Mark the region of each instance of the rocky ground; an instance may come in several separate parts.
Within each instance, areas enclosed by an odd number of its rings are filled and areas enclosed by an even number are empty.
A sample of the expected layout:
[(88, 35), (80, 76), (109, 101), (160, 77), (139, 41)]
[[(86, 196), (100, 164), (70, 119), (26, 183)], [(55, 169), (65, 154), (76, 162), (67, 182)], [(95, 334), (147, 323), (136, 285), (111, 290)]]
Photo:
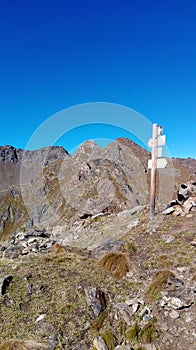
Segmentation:
[[(147, 167), (149, 153), (127, 139), (119, 139), (103, 150), (91, 141), (84, 143), (72, 158), (62, 147), (52, 147), (35, 151), (21, 151), (9, 146), (0, 147), (0, 344), (0, 350), (59, 350), (63, 349), (72, 350), (194, 350), (196, 338), (195, 323), (196, 313), (195, 306), (196, 282), (195, 256), (196, 238), (196, 212), (195, 207), (196, 159), (169, 159), (167, 168), (160, 170), (157, 175), (156, 214), (154, 220), (149, 220), (149, 185), (150, 173)], [(181, 193), (176, 194), (181, 183)]]
[(1, 269), (0, 324), (0, 349), (95, 349), (99, 350), (116, 349), (122, 350), (135, 349), (166, 349), (170, 350), (185, 349), (194, 350), (196, 336), (195, 327), (195, 301), (196, 285), (195, 254), (196, 211), (192, 211), (184, 217), (164, 216), (160, 213), (156, 214), (155, 220), (149, 221), (149, 208), (145, 206), (122, 212), (118, 214), (100, 215), (78, 221), (68, 227), (56, 227), (51, 231), (21, 232), (9, 242), (2, 242), (0, 265)]

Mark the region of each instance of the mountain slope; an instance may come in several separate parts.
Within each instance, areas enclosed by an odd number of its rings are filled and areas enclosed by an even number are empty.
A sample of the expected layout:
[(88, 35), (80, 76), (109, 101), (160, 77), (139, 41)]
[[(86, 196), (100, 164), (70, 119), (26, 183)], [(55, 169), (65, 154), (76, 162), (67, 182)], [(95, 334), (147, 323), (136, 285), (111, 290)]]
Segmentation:
[[(94, 215), (100, 212), (116, 212), (126, 209), (130, 209), (138, 205), (149, 204), (149, 187), (150, 171), (146, 168), (150, 154), (135, 143), (127, 139), (118, 139), (103, 149), (98, 146), (92, 141), (88, 141), (81, 145), (76, 153), (72, 157), (61, 147), (51, 147), (34, 151), (26, 151), (15, 149), (10, 146), (0, 147), (0, 174), (1, 178), (0, 187), (0, 204), (1, 208), (0, 221), (0, 236), (4, 239), (21, 227), (40, 227), (51, 226), (71, 220), (76, 220), (80, 217)], [(158, 182), (157, 191), (158, 202), (166, 204), (171, 200), (178, 181), (186, 181), (188, 176), (194, 176), (195, 160), (168, 160), (169, 166), (165, 169), (160, 169), (157, 178)], [(186, 162), (191, 163), (192, 167), (186, 168)]]

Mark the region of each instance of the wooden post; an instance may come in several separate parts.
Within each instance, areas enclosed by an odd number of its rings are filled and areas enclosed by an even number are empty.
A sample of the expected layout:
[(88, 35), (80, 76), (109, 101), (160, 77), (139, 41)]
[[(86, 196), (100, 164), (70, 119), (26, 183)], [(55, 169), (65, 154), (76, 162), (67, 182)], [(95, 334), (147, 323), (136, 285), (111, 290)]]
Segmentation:
[(150, 219), (153, 219), (155, 214), (155, 205), (156, 187), (156, 178), (157, 160), (157, 155), (158, 137), (158, 126), (157, 124), (153, 124), (152, 138), (153, 142), (152, 149), (152, 161), (151, 176), (150, 195)]

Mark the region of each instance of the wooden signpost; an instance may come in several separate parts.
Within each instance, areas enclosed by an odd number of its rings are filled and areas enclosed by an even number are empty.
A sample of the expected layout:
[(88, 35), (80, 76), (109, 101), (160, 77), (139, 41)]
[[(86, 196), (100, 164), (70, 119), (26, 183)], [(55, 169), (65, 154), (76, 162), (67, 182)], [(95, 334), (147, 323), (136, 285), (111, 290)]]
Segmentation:
[(155, 214), (155, 208), (156, 188), (156, 176), (157, 168), (165, 168), (167, 164), (167, 159), (162, 157), (162, 150), (161, 146), (164, 146), (166, 141), (166, 136), (161, 134), (163, 130), (162, 126), (158, 126), (158, 124), (153, 124), (152, 137), (148, 142), (148, 146), (153, 149), (152, 150), (151, 154), (151, 158), (148, 162), (148, 168), (151, 169), (151, 174), (150, 195), (150, 219), (153, 219)]

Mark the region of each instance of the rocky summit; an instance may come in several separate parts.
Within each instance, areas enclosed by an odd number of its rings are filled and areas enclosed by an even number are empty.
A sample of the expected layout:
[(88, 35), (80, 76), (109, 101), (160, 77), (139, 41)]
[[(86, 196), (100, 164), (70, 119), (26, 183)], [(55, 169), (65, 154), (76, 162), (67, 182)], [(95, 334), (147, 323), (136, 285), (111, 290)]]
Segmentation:
[(62, 349), (73, 350), (168, 350), (195, 349), (196, 335), (195, 328), (196, 314), (195, 305), (196, 283), (195, 257), (196, 241), (196, 159), (168, 159), (168, 167), (157, 170), (156, 212), (154, 220), (149, 220), (149, 196), (150, 172), (147, 165), (151, 154), (128, 139), (117, 139), (105, 148), (101, 148), (92, 141), (88, 141), (82, 144), (72, 157), (63, 147), (50, 147), (32, 151), (17, 149), (11, 146), (0, 146), (0, 350), (28, 350), (41, 349), (58, 350)]

